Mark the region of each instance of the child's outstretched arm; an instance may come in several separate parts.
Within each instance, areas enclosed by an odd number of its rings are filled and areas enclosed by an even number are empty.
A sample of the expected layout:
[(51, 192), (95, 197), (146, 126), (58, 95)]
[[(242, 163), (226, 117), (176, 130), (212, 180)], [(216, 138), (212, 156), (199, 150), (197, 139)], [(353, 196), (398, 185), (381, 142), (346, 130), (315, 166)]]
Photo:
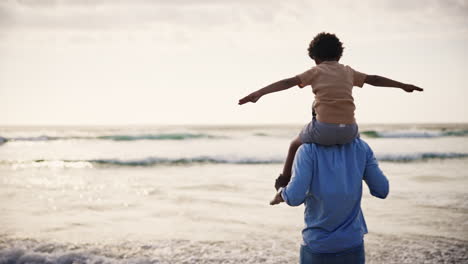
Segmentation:
[(250, 102), (254, 103), (264, 95), (271, 93), (280, 91), (288, 89), (301, 83), (299, 77), (295, 76), (295, 77), (284, 79), (269, 85), (250, 94), (239, 100), (238, 104), (241, 105)]
[(365, 80), (364, 82), (371, 85), (376, 86), (391, 87), (400, 88), (407, 92), (419, 91), (423, 91), (423, 89), (414, 85), (410, 84), (407, 84), (392, 80), (385, 77), (380, 76), (376, 75), (367, 75)]

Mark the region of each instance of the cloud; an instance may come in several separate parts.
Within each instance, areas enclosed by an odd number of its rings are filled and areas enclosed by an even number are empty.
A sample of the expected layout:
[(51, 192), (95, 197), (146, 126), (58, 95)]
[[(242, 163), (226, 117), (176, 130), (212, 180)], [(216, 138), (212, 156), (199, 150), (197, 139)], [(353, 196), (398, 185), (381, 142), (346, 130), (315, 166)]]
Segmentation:
[(242, 33), (244, 38), (253, 38), (258, 34), (275, 34), (274, 39), (283, 34), (285, 39), (296, 32), (315, 33), (323, 30), (352, 35), (358, 34), (365, 38), (371, 38), (377, 35), (384, 36), (405, 38), (411, 35), (428, 36), (454, 35), (468, 33), (468, 0), (383, 0), (379, 1), (369, 0), (356, 1), (346, 0), (324, 1), (296, 0), (287, 1), (273, 0), (246, 0), (230, 1), (208, 0), (152, 0), (16, 0), (0, 1), (0, 36), (4, 39), (7, 34), (19, 35), (25, 32), (31, 37), (33, 32), (42, 33), (46, 30), (52, 34), (74, 33), (82, 35), (72, 38), (90, 39), (94, 38), (93, 34), (124, 34), (126, 39), (129, 34), (139, 34), (138, 38), (174, 38), (188, 40), (196, 36), (202, 36), (208, 32), (212, 32), (222, 37)]
[(127, 1), (116, 1), (104, 0), (90, 1), (80, 0), (76, 1), (30, 0), (0, 2), (0, 27), (8, 29), (28, 28), (35, 29), (41, 28), (52, 29), (83, 29), (88, 30), (133, 28), (168, 23), (174, 25), (213, 27), (222, 25), (239, 23), (249, 19), (254, 19), (258, 22), (270, 22), (281, 9), (281, 1), (241, 1), (225, 2), (208, 0), (196, 1), (181, 0), (171, 1), (147, 1), (143, 0)]
[[(414, 0), (410, 1), (402, 0), (394, 0), (392, 1), (383, 1), (384, 7), (392, 9), (398, 12), (426, 11), (430, 11), (439, 10), (440, 13), (449, 14), (468, 14), (468, 0)], [(379, 2), (375, 1), (374, 4)]]

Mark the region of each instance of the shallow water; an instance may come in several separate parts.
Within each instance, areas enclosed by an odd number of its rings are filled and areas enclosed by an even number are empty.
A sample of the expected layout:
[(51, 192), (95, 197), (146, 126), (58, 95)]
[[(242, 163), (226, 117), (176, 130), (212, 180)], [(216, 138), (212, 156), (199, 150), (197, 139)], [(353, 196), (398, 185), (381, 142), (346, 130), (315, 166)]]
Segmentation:
[[(301, 127), (290, 126), (269, 127), (178, 127), (130, 128), (0, 128), (0, 135), (5, 141), (0, 147), (0, 239), (0, 261), (31, 257), (36, 263), (47, 260), (58, 262), (68, 258), (84, 263), (121, 261), (163, 263), (283, 263), (297, 260), (303, 217), (303, 207), (269, 206), (268, 202), (274, 193), (273, 182), (280, 171), (288, 143)], [(438, 263), (456, 263), (468, 259), (468, 195), (466, 188), (468, 181), (468, 138), (466, 125), (444, 126), (429, 125), (416, 127), (374, 125), (360, 128), (375, 134), (362, 136), (374, 150), (391, 185), (390, 195), (385, 201), (371, 197), (366, 187), (362, 204), (370, 234), (366, 236), (367, 254), (370, 263)]]

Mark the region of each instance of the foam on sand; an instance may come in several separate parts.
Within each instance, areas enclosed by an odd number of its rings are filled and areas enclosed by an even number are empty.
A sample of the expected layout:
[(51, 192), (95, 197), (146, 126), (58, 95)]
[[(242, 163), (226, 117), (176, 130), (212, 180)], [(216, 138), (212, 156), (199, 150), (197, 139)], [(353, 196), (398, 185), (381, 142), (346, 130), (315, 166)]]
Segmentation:
[[(102, 263), (156, 263), (160, 264), (179, 263), (198, 263), (202, 264), (219, 263), (297, 263), (298, 259), (300, 241), (294, 241), (282, 239), (265, 239), (237, 241), (200, 241), (178, 240), (159, 240), (148, 242), (125, 241), (117, 243), (72, 244), (13, 238), (5, 235), (0, 235), (0, 263), (28, 263), (32, 264), (79, 263), (87, 264)], [(373, 233), (366, 236), (365, 242), (366, 250), (366, 263), (412, 263), (468, 263), (468, 241), (428, 236), (409, 236), (403, 237)]]

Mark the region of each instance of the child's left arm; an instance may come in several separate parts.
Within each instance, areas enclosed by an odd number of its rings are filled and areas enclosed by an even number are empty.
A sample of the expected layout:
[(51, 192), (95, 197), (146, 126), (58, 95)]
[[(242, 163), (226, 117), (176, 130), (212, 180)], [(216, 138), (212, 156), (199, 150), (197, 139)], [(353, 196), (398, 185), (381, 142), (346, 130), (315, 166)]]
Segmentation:
[(262, 96), (267, 94), (280, 91), (285, 90), (300, 84), (301, 82), (300, 78), (296, 76), (295, 77), (284, 79), (271, 84), (248, 95), (239, 100), (238, 104), (241, 105), (250, 102), (254, 103), (259, 100)]
[(367, 75), (364, 81), (364, 83), (366, 83), (374, 86), (389, 87), (399, 88), (407, 92), (419, 91), (423, 91), (423, 89), (414, 85), (410, 84), (402, 83), (382, 76), (376, 75)]

